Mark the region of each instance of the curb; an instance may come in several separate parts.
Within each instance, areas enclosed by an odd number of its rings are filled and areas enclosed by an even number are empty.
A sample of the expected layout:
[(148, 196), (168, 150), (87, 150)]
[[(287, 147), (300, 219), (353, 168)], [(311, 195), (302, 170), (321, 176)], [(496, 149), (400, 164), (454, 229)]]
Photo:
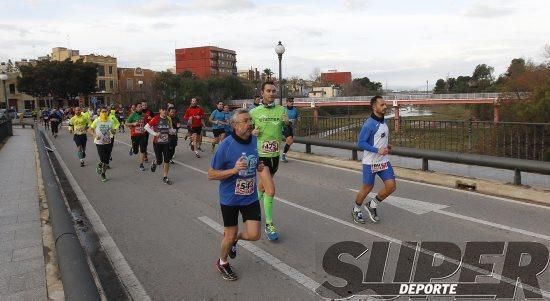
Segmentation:
[[(486, 180), (463, 177), (439, 173), (411, 169), (393, 166), (395, 173), (400, 178), (417, 182), (470, 191), (474, 191), (482, 194), (510, 198), (518, 200), (550, 206), (550, 191), (545, 191), (523, 186), (517, 186)], [(355, 161), (344, 160), (333, 157), (324, 156), (295, 152), (289, 152), (287, 156), (294, 159), (324, 164), (362, 172), (362, 166), (361, 162)]]

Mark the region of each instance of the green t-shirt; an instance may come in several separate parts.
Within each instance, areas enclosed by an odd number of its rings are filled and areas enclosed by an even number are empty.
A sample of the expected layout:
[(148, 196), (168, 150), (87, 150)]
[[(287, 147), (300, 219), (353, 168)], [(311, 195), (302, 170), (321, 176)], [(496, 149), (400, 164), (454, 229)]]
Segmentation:
[(259, 134), (257, 138), (257, 148), (260, 157), (276, 157), (280, 155), (280, 143), (283, 138), (282, 130), (283, 130), (286, 112), (283, 106), (277, 105), (273, 107), (267, 107), (262, 105), (254, 108), (250, 112), (255, 128), (259, 128)]

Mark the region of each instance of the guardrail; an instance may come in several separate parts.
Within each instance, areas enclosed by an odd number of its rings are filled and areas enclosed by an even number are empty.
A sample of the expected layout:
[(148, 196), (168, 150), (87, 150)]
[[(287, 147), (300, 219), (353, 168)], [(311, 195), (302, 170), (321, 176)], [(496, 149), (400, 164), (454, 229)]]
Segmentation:
[[(433, 150), (466, 153), (520, 159), (543, 161), (550, 161), (550, 123), (533, 123), (493, 122), (466, 120), (462, 121), (434, 121), (407, 119), (401, 118), (398, 131), (396, 129), (395, 118), (386, 120), (390, 129), (390, 143), (396, 146)], [(299, 121), (295, 126), (295, 136), (350, 142), (355, 142), (365, 120), (364, 118), (341, 117), (301, 117)]]
[[(429, 167), (429, 160), (433, 160), (451, 163), (465, 164), (504, 169), (513, 170), (514, 174), (513, 185), (521, 185), (521, 172), (529, 172), (550, 175), (550, 162), (542, 162), (530, 160), (517, 159), (480, 155), (468, 154), (457, 152), (451, 152), (403, 147), (392, 147), (391, 154), (395, 155), (422, 159), (422, 170), (427, 171)], [(352, 160), (358, 160), (358, 151), (361, 151), (354, 142), (350, 142), (329, 140), (324, 140), (315, 138), (295, 137), (293, 141), (306, 145), (306, 153), (311, 153), (311, 145), (334, 148), (352, 150)]]

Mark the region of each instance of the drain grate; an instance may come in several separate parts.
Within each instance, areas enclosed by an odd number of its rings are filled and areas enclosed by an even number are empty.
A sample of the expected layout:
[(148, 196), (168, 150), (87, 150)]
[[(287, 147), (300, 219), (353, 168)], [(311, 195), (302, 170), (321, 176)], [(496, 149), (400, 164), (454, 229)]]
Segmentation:
[(459, 189), (473, 191), (477, 190), (476, 189), (476, 184), (474, 183), (462, 183), (464, 182), (457, 181), (456, 184), (456, 188)]

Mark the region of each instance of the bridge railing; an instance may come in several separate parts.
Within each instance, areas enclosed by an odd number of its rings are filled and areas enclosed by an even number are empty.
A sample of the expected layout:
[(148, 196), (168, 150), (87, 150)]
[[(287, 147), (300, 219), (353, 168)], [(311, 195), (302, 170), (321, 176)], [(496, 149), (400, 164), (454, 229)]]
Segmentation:
[[(463, 121), (435, 121), (400, 119), (399, 131), (395, 131), (395, 119), (387, 120), (390, 131), (390, 142), (394, 146), (428, 150), (465, 153), (500, 157), (542, 161), (550, 161), (550, 123), (518, 123), (504, 122), (496, 123), (492, 122), (467, 120)], [(296, 136), (302, 137), (344, 142), (356, 142), (357, 138), (365, 119), (361, 118), (341, 117), (301, 117), (294, 129)]]
[[(525, 92), (520, 92), (518, 93), (470, 93), (448, 94), (415, 94), (389, 93), (382, 96), (387, 100), (403, 100), (401, 101), (414, 100), (481, 100), (514, 99), (520, 98), (521, 100), (529, 95)], [(295, 103), (309, 103), (313, 102), (317, 103), (328, 102), (358, 102), (369, 101), (374, 95), (369, 96), (357, 96), (335, 97), (321, 97), (317, 98), (313, 97), (308, 97), (294, 98)], [(242, 105), (243, 103), (252, 104), (253, 100), (251, 99), (239, 99), (237, 100), (231, 100), (227, 102), (232, 105)]]

